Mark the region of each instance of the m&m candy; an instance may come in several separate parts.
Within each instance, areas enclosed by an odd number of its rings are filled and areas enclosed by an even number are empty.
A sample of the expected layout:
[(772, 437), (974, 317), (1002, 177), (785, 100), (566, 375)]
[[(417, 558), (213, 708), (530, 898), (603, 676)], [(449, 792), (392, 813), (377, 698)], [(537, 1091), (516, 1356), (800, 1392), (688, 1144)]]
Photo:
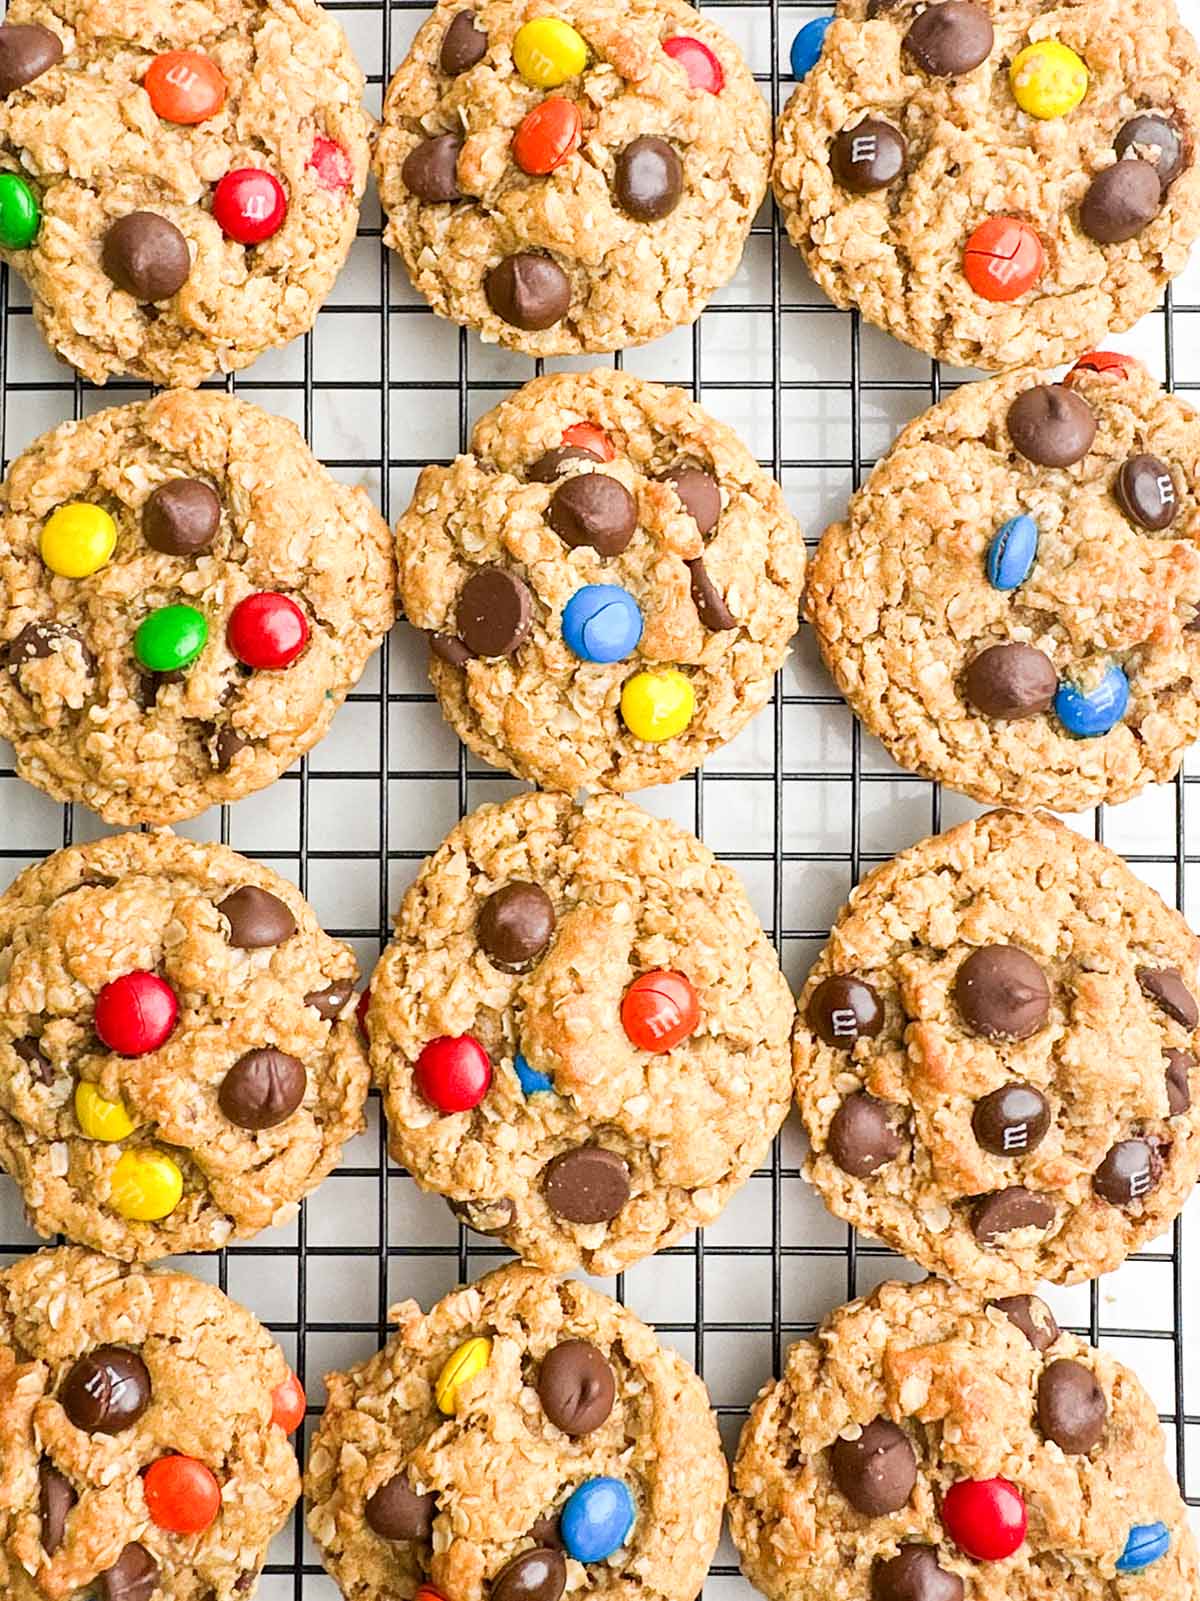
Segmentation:
[(159, 1458), (148, 1466), (143, 1478), (143, 1492), (151, 1520), (160, 1528), (176, 1534), (197, 1534), (208, 1528), (217, 1516), (221, 1503), (220, 1487), (213, 1472), (196, 1458), (175, 1454)]
[(1070, 734), (1080, 738), (1095, 737), (1106, 733), (1120, 721), (1128, 707), (1130, 688), (1127, 676), (1119, 666), (1111, 663), (1101, 680), (1089, 692), (1066, 680), (1060, 684), (1053, 701), (1056, 715)]
[(183, 1189), (182, 1173), (173, 1160), (161, 1152), (149, 1150), (130, 1150), (123, 1153), (114, 1167), (110, 1180), (110, 1204), (118, 1214), (130, 1221), (158, 1221), (170, 1214), (180, 1202)]
[(0, 173), (0, 247), (11, 250), (25, 249), (35, 240), (40, 227), (41, 215), (39, 203), (30, 185), (18, 174)]
[(84, 502), (73, 502), (58, 507), (47, 520), (41, 533), (40, 552), (44, 564), (57, 575), (72, 578), (86, 577), (105, 566), (112, 556), (117, 540), (117, 529), (113, 517), (100, 506)]
[(666, 1052), (693, 1033), (699, 1021), (699, 1004), (694, 987), (682, 973), (666, 970), (658, 970), (639, 975), (626, 990), (621, 1007), (622, 1026), (631, 1042), (640, 1049), (656, 1053)]
[(642, 635), (643, 623), (640, 608), (629, 592), (616, 584), (584, 585), (572, 595), (563, 611), (562, 630), (564, 640), (570, 650), (584, 662), (611, 663), (626, 659), (636, 647)]
[(304, 1419), (306, 1408), (306, 1398), (304, 1390), (296, 1374), (289, 1371), (287, 1378), (271, 1392), (272, 1421), (289, 1435), (297, 1429)]
[(513, 135), (512, 152), (516, 164), (525, 172), (532, 175), (546, 175), (563, 163), (578, 146), (581, 134), (581, 119), (577, 104), (561, 97), (548, 97), (526, 115)]
[(1062, 381), (1064, 385), (1071, 386), (1076, 373), (1088, 372), (1103, 374), (1111, 373), (1119, 379), (1125, 379), (1142, 365), (1137, 359), (1123, 353), (1111, 351), (1090, 351), (1079, 357)]
[(635, 1521), (636, 1509), (628, 1486), (620, 1479), (604, 1476), (585, 1480), (569, 1497), (562, 1510), (560, 1521), (560, 1534), (568, 1555), (580, 1562), (597, 1562), (605, 1560), (626, 1543)]
[(602, 461), (612, 461), (615, 457), (615, 448), (605, 431), (593, 423), (582, 421), (569, 425), (563, 432), (561, 442), (563, 446), (587, 451)]
[(212, 207), (213, 216), (226, 236), (246, 246), (258, 245), (273, 236), (283, 225), (287, 212), (287, 200), (281, 184), (273, 175), (260, 169), (244, 168), (226, 174), (218, 183), (213, 194)]
[(234, 608), (227, 623), (227, 642), (234, 655), (247, 666), (258, 669), (280, 669), (288, 667), (301, 654), (308, 640), (308, 624), (300, 607), (288, 596), (273, 592), (259, 592), (243, 599)]
[(482, 1101), (490, 1086), (492, 1073), (489, 1057), (478, 1041), (469, 1035), (437, 1037), (427, 1043), (418, 1056), (414, 1069), (418, 1091), (437, 1110), (449, 1114), (470, 1110)]
[(367, 1026), (367, 1018), (370, 1005), (371, 993), (369, 986), (361, 994), (355, 1008), (355, 1016), (357, 1024), (365, 1039), (369, 1040), (369, 1034)]
[(522, 1053), (515, 1054), (513, 1066), (522, 1090), (526, 1097), (545, 1092), (553, 1092), (554, 1086), (551, 1077), (530, 1067)]
[(981, 223), (969, 237), (964, 248), (963, 271), (971, 288), (984, 299), (996, 302), (1007, 302), (1017, 299), (1038, 281), (1046, 265), (1044, 248), (1035, 230), (1023, 220), (1006, 216), (992, 216)]
[(541, 16), (524, 23), (515, 35), (512, 50), (513, 60), (522, 78), (535, 87), (547, 88), (556, 87), (583, 72), (587, 62), (587, 47), (581, 35), (566, 22), (556, 18)]
[(664, 41), (662, 50), (685, 70), (691, 88), (717, 95), (724, 88), (724, 72), (719, 60), (711, 49), (700, 39), (687, 35), (676, 35)]
[(1036, 521), (1027, 514), (1021, 514), (1006, 521), (993, 537), (989, 545), (986, 560), (987, 575), (993, 588), (1003, 591), (1011, 591), (1024, 582), (1032, 568), (1037, 554), (1039, 536)]
[(622, 717), (631, 734), (636, 738), (649, 742), (659, 742), (678, 735), (688, 726), (695, 712), (695, 695), (690, 679), (676, 668), (636, 673), (623, 687), (620, 704)]
[(74, 1097), (74, 1110), (82, 1133), (89, 1138), (105, 1142), (116, 1142), (130, 1135), (136, 1126), (123, 1103), (106, 1099), (92, 1082), (80, 1081), (76, 1086)]
[(1087, 68), (1076, 52), (1059, 40), (1043, 39), (1025, 46), (1014, 58), (1010, 67), (1010, 85), (1018, 106), (1028, 114), (1042, 120), (1052, 119), (1066, 114), (1083, 100), (1088, 84)]
[(227, 90), (226, 80), (213, 60), (201, 52), (189, 50), (174, 50), (155, 57), (142, 80), (155, 114), (163, 120), (182, 125), (195, 125), (213, 116), (221, 110), (225, 102)]
[(151, 672), (169, 672), (184, 669), (197, 659), (207, 642), (208, 624), (202, 612), (189, 605), (178, 604), (159, 608), (149, 614), (138, 627), (134, 639), (134, 651), (139, 663)]
[(819, 59), (823, 47), (825, 36), (834, 19), (832, 15), (816, 17), (803, 25), (796, 34), (790, 50), (790, 64), (793, 77), (796, 81), (803, 81)]
[(1169, 1552), (1171, 1541), (1170, 1530), (1160, 1521), (1143, 1525), (1136, 1525), (1131, 1528), (1122, 1554), (1115, 1564), (1118, 1573), (1139, 1572), (1158, 1561)]
[(330, 193), (348, 189), (354, 176), (350, 157), (341, 145), (324, 135), (318, 134), (314, 139), (308, 165), (315, 171), (319, 185)]
[(172, 1032), (178, 1015), (178, 1003), (172, 988), (155, 974), (142, 970), (126, 974), (104, 985), (95, 997), (93, 1022), (96, 1033), (104, 1045), (118, 1054), (131, 1057), (143, 1055), (160, 1047)]
[(1017, 1487), (1003, 1477), (984, 1480), (962, 1480), (951, 1486), (943, 1499), (942, 1520), (947, 1533), (962, 1552), (977, 1561), (999, 1561), (1015, 1553), (1024, 1542), (1028, 1521), (1024, 1501)]
[(444, 1363), (435, 1384), (435, 1400), (440, 1411), (446, 1415), (453, 1415), (457, 1412), (459, 1388), (487, 1368), (491, 1353), (491, 1340), (486, 1337), (476, 1337), (463, 1342)]

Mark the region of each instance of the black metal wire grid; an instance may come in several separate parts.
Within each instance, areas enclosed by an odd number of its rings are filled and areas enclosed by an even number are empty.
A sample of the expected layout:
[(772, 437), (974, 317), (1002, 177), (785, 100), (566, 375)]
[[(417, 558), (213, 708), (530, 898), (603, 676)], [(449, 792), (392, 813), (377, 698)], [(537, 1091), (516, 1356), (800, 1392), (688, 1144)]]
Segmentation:
[[(685, 822), (746, 878), (794, 987), (827, 934), (832, 909), (861, 874), (899, 848), (976, 810), (883, 760), (813, 663), (802, 635), (799, 668), (781, 672), (745, 765), (733, 757), (644, 802)], [(416, 665), (423, 655), (400, 627), (347, 703), (352, 737), (321, 746), (263, 797), (246, 836), (239, 824), (252, 802), (224, 808), (185, 831), (223, 840), (293, 877), (333, 933), (356, 944), (365, 974), (386, 939), (399, 893), (455, 816), (517, 787), (426, 736), (439, 714)], [(318, 322), (277, 377), (268, 358), (224, 386), (294, 418), (334, 473), (371, 484), (384, 515), (394, 521), (420, 466), (466, 448), (472, 420), (544, 364), (500, 362), (464, 330), (450, 335), (414, 297), (382, 243), (377, 211), (368, 200), (351, 264)], [(769, 410), (769, 439), (759, 457), (797, 500), (832, 478), (809, 539), (871, 468), (870, 444), (894, 432), (895, 411), (916, 413), (964, 376), (915, 359), (903, 377), (876, 373), (871, 354), (880, 337), (819, 298), (799, 273), (778, 217), (768, 205), (754, 227), (748, 254), (763, 270), (741, 275), (692, 328), (681, 380), (679, 344), (659, 371), (653, 346), (629, 360), (645, 375), (680, 382), (713, 410), (747, 399)], [(383, 1120), (373, 1091), (369, 1132), (348, 1151), (346, 1162), (302, 1208), (293, 1228), (181, 1263), (254, 1308), (284, 1344), (310, 1395), (306, 1440), (321, 1406), (321, 1373), (366, 1355), (388, 1336), (387, 1307), (409, 1293), (425, 1303), (505, 1257), (504, 1249), (456, 1224), (387, 1158)], [(756, 1386), (778, 1371), (788, 1343), (813, 1331), (824, 1312), (883, 1278), (915, 1270), (826, 1216), (803, 1185), (800, 1139), (790, 1127), (719, 1223), (654, 1259), (653, 1279), (637, 1268), (608, 1285), (688, 1355), (711, 1389), (727, 1446), (732, 1448)], [(1184, 1221), (1121, 1271), (1136, 1289), (1112, 1295), (1108, 1279), (1052, 1298), (1061, 1321), (1130, 1361), (1152, 1385), (1185, 1493), (1200, 1461), (1200, 1398), (1187, 1371), (1197, 1355), (1195, 1292), (1200, 1263), (1187, 1255)], [(75, 376), (23, 360), (35, 335), (24, 290), (5, 271), (0, 279), (0, 429), (4, 467), (40, 428), (146, 392), (122, 381), (97, 391)], [(1188, 868), (1200, 860), (1200, 839), (1189, 838), (1187, 804), (1200, 769), (1163, 788), (1149, 812), (1099, 810), (1089, 826), (1183, 909)], [(53, 848), (102, 831), (95, 819), (71, 806), (33, 812), (5, 749), (0, 755), (0, 880)], [(711, 11), (744, 42), (775, 114), (791, 92), (785, 54), (796, 26), (827, 8), (769, 0), (722, 0)], [(325, 0), (347, 28), (366, 70), (373, 109), (427, 7), (419, 0)], [(337, 1596), (304, 1533), (299, 1512), (272, 1548), (260, 1591), (262, 1601)], [(1167, 387), (1200, 390), (1200, 359), (1187, 368), (1187, 318), (1200, 310), (1168, 295), (1152, 322)], [(377, 449), (341, 455), (321, 451), (320, 425), (344, 408), (377, 407)], [(317, 357), (317, 340), (370, 336), (371, 376), (347, 376)], [(441, 453), (410, 449), (408, 422), (435, 397), (452, 409)], [(370, 839), (329, 845), (329, 793), (364, 809)], [(807, 376), (789, 376), (789, 346), (800, 335), (838, 353)], [(9, 1203), (0, 1214), (0, 1259), (36, 1247)], [(725, 821), (749, 807), (767, 820), (768, 844), (754, 849)], [(743, 1583), (727, 1541), (710, 1570), (709, 1594)], [(714, 331), (728, 317), (748, 335), (734, 363)], [(796, 830), (790, 820), (813, 813), (818, 842)], [(812, 730), (832, 724), (845, 734), (824, 744)], [(839, 446), (824, 449), (832, 416)], [(430, 354), (412, 363), (427, 335)]]

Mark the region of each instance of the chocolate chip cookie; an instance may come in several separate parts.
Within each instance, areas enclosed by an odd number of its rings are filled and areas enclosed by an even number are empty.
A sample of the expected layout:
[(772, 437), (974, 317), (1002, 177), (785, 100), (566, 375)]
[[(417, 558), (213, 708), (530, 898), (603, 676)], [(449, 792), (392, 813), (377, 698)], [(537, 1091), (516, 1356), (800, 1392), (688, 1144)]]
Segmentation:
[(184, 1274), (136, 1270), (79, 1248), (62, 1248), (31, 1256), (0, 1273), (0, 1584), (7, 1601), (250, 1601), (268, 1546), (298, 1499), (301, 1477), (287, 1436), (303, 1415), (303, 1393), (274, 1340), (252, 1315), (213, 1287)]
[(355, 961), (350, 948), (325, 936), (298, 890), (272, 871), (218, 844), (199, 844), (162, 832), (116, 836), (63, 850), (23, 872), (0, 899), (0, 1162), (20, 1186), (34, 1227), (47, 1236), (57, 1233), (130, 1261), (214, 1248), (293, 1218), (299, 1202), (337, 1163), (343, 1142), (361, 1130), (369, 1072), (353, 1017)]
[(521, 0), (440, 0), (389, 87), (374, 165), (388, 222), (384, 240), (400, 253), (415, 286), (440, 315), (479, 329), (483, 339), (539, 356), (614, 349), (648, 341), (695, 319), (713, 292), (734, 274), (766, 187), (770, 156), (770, 114), (740, 53), (725, 31), (682, 0), (567, 0), (555, 7), (530, 7)]
[(947, 1283), (931, 1279), (917, 1286), (892, 1282), (832, 1313), (814, 1337), (791, 1346), (782, 1379), (765, 1385), (744, 1429), (734, 1469), (731, 1526), (747, 1577), (773, 1601), (1103, 1601), (1191, 1601), (1200, 1583), (1197, 1555), (1180, 1494), (1164, 1463), (1164, 1443), (1153, 1402), (1131, 1371), (1059, 1327), (1044, 1302), (1026, 1295), (984, 1305)]
[(797, 88), (778, 122), (772, 182), (791, 237), (817, 282), (839, 306), (857, 306), (866, 318), (917, 349), (959, 365), (998, 369), (1035, 361), (1047, 367), (1068, 360), (1109, 332), (1126, 329), (1156, 304), (1165, 284), (1182, 270), (1200, 227), (1200, 177), (1193, 155), (1200, 124), (1200, 57), (1171, 0), (1085, 0), (1077, 5), (1031, 0), (995, 7), (969, 0), (841, 0), (817, 61)]
[(409, 621), (431, 633), (430, 679), (452, 727), (477, 755), (537, 784), (573, 792), (582, 786), (623, 791), (676, 780), (733, 737), (766, 702), (795, 628), (805, 560), (802, 532), (787, 510), (781, 490), (734, 434), (683, 395), (620, 371), (552, 375), (532, 381), (477, 423), (470, 453), (422, 472), (411, 504), (397, 526), (401, 600)]
[(998, 811), (917, 844), (867, 876), (841, 913), (800, 997), (794, 1044), (797, 1102), (813, 1147), (805, 1172), (834, 1212), (923, 1265), (975, 1290), (1008, 1294), (1042, 1279), (1073, 1284), (1111, 1270), (1130, 1252), (1163, 1233), (1183, 1206), (1200, 1171), (1198, 942), (1184, 922), (1110, 850), (1050, 819)]
[(1029, 368), (959, 389), (904, 429), (838, 523), (827, 529), (810, 569), (806, 606), (830, 672), (857, 714), (902, 765), (984, 801), (1071, 811), (1127, 799), (1148, 783), (1170, 779), (1200, 728), (1200, 551), (1194, 537), (1200, 525), (1200, 417), (1129, 358), (1101, 352), (1084, 357), (1061, 384)]
[(111, 823), (171, 822), (265, 787), (319, 740), (394, 618), (394, 568), (389, 532), (363, 490), (340, 485), (313, 457), (294, 425), (229, 395), (175, 392), (64, 424), (36, 441), (13, 463), (0, 495), (0, 733), (14, 743), (18, 773), (57, 799), (82, 801)]
[(340, 26), (312, 0), (202, 0), (147, 7), (138, 0), (13, 0), (0, 33), (0, 253), (27, 281), (38, 325), (54, 350), (96, 384), (124, 372), (158, 385), (193, 386), (217, 372), (232, 372), (309, 329), (353, 242), (368, 165), (371, 121), (361, 107), (363, 80)]
[(387, 1594), (479, 1601), (486, 1591), (496, 1601), (558, 1601), (564, 1590), (619, 1601), (692, 1601), (703, 1583), (719, 1534), (728, 1473), (706, 1392), (695, 1373), (630, 1311), (585, 1285), (511, 1264), (444, 1298), (425, 1316), (413, 1300), (392, 1309), (398, 1330), (380, 1353), (347, 1372), (327, 1375), (328, 1404), (311, 1446), (305, 1483), (309, 1528), (347, 1601), (370, 1601)]
[(787, 1042), (794, 1006), (775, 956), (736, 877), (687, 832), (608, 795), (578, 806), (570, 798), (535, 792), (477, 810), (458, 825), (424, 866), (400, 907), (394, 937), (372, 976), (368, 1025), (374, 1074), (383, 1091), (393, 1153), (424, 1187), (444, 1194), (466, 1223), (498, 1238), (537, 1266), (611, 1274), (713, 1219), (763, 1156), (788, 1107)]

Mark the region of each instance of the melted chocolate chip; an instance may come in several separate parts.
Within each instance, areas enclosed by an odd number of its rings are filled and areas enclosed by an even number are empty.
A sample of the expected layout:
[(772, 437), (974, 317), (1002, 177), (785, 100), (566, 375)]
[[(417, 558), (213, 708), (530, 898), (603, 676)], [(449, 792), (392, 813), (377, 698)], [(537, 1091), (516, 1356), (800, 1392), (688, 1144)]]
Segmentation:
[(877, 1418), (864, 1426), (857, 1440), (837, 1439), (831, 1449), (831, 1472), (837, 1487), (855, 1509), (867, 1516), (878, 1517), (897, 1511), (907, 1504), (916, 1482), (917, 1466), (913, 1447), (903, 1430), (887, 1419)]
[(483, 904), (476, 922), (477, 938), (486, 955), (505, 970), (519, 969), (540, 955), (552, 936), (556, 921), (553, 903), (540, 886), (524, 881), (513, 880), (492, 893)]
[(229, 923), (228, 943), (234, 948), (255, 949), (278, 945), (295, 933), (297, 925), (291, 909), (277, 896), (257, 886), (247, 884), (229, 894), (216, 907)]
[(1008, 434), (1015, 449), (1023, 456), (1036, 464), (1052, 467), (1066, 467), (1082, 459), (1090, 449), (1096, 434), (1096, 419), (1087, 402), (1074, 391), (1058, 384), (1034, 386), (1019, 393), (1009, 406), (1006, 421)]
[(141, 1418), (151, 1401), (152, 1389), (149, 1373), (141, 1357), (134, 1351), (115, 1345), (102, 1345), (80, 1357), (68, 1372), (58, 1392), (58, 1401), (73, 1425), (84, 1432), (114, 1435), (128, 1429)]
[(552, 326), (563, 318), (570, 306), (571, 294), (570, 280), (560, 266), (548, 256), (524, 252), (505, 258), (489, 271), (485, 280), (485, 294), (491, 308), (500, 319), (524, 331), (540, 331)]
[(708, 630), (714, 632), (726, 631), (737, 626), (736, 621), (709, 575), (701, 557), (686, 562), (689, 571), (691, 596), (701, 623)]
[(68, 1515), (77, 1502), (78, 1496), (70, 1482), (48, 1459), (42, 1458), (39, 1467), (39, 1508), (41, 1523), (41, 1543), (48, 1556), (53, 1556), (62, 1544)]
[(1136, 237), (1157, 215), (1162, 203), (1162, 190), (1157, 168), (1150, 163), (1125, 157), (1094, 176), (1080, 204), (1079, 219), (1082, 230), (1092, 239), (1103, 244), (1120, 243)]
[(574, 1339), (561, 1342), (549, 1351), (542, 1360), (537, 1387), (543, 1410), (549, 1421), (571, 1437), (581, 1437), (591, 1433), (605, 1422), (611, 1412), (615, 1397), (615, 1380), (611, 1366), (597, 1347), (585, 1340)]
[(463, 142), (459, 135), (446, 133), (425, 139), (411, 150), (402, 165), (401, 178), (407, 189), (418, 199), (427, 203), (450, 203), (462, 198), (457, 179), (457, 165)]
[(547, 451), (526, 470), (526, 477), (530, 482), (551, 483), (556, 481), (564, 468), (577, 461), (598, 462), (604, 459), (594, 452), (579, 446), (562, 446)]
[(131, 1542), (124, 1547), (116, 1563), (96, 1578), (99, 1589), (98, 1601), (149, 1601), (159, 1587), (159, 1568), (157, 1563), (141, 1543)]
[(147, 500), (142, 512), (142, 531), (147, 544), (161, 553), (185, 557), (195, 556), (211, 546), (220, 525), (221, 503), (214, 490), (201, 480), (178, 478), (161, 484)]
[(224, 725), (215, 733), (214, 755), (217, 772), (227, 772), (235, 757), (240, 751), (249, 747), (252, 742), (229, 725)]
[(893, 1122), (897, 1110), (863, 1091), (851, 1094), (843, 1101), (831, 1123), (827, 1145), (830, 1156), (841, 1170), (857, 1178), (866, 1178), (894, 1159), (903, 1146)]
[(973, 1032), (987, 1038), (1027, 1039), (1046, 1023), (1049, 1011), (1050, 992), (1044, 973), (1036, 961), (1020, 948), (1009, 945), (990, 945), (975, 950), (961, 964), (954, 979), (954, 998), (963, 1022)]
[(1083, 1455), (1091, 1450), (1103, 1436), (1107, 1415), (1107, 1405), (1103, 1391), (1092, 1371), (1078, 1362), (1061, 1359), (1048, 1364), (1038, 1381), (1038, 1420), (1043, 1435), (1068, 1455)]
[(560, 1524), (560, 1516), (557, 1510), (552, 1510), (538, 1519), (529, 1530), (529, 1536), (538, 1547), (562, 1548)]
[(471, 651), (455, 636), (447, 633), (433, 632), (429, 635), (431, 652), (449, 665), (460, 668), (473, 659)]
[(229, 1122), (242, 1129), (256, 1131), (273, 1128), (291, 1116), (303, 1101), (307, 1084), (306, 1067), (296, 1058), (271, 1046), (246, 1052), (227, 1072), (218, 1090), (218, 1105)]
[(1165, 1076), (1169, 1116), (1176, 1116), (1190, 1109), (1192, 1098), (1189, 1078), (1195, 1066), (1195, 1059), (1190, 1053), (1175, 1049), (1169, 1049), (1164, 1054), (1167, 1065)]
[(1000, 720), (1017, 720), (1044, 713), (1052, 705), (1058, 685), (1057, 674), (1052, 662), (1041, 650), (1023, 643), (1009, 642), (988, 647), (970, 661), (964, 672), (963, 687), (966, 699), (980, 714)]
[(333, 1021), (339, 1017), (353, 993), (354, 980), (350, 979), (334, 980), (323, 989), (315, 990), (305, 995), (304, 1004), (313, 1008), (324, 1021)]
[(964, 1587), (962, 1579), (939, 1566), (935, 1547), (906, 1543), (901, 1546), (896, 1556), (876, 1564), (872, 1576), (872, 1601), (963, 1601)]
[(486, 658), (506, 657), (515, 653), (527, 637), (533, 621), (532, 595), (524, 581), (506, 568), (494, 565), (475, 569), (460, 591), (456, 607), (456, 627), (465, 646), (474, 656)]
[(637, 221), (656, 221), (670, 214), (678, 204), (683, 188), (683, 164), (675, 149), (663, 139), (653, 136), (643, 136), (634, 140), (621, 151), (615, 162), (614, 188), (619, 206)]
[(1055, 1208), (1045, 1196), (1032, 1192), (1021, 1186), (1014, 1186), (979, 1198), (972, 1209), (971, 1226), (978, 1243), (985, 1248), (993, 1246), (1008, 1233), (1027, 1228), (1046, 1229), (1054, 1222)]
[(1144, 994), (1155, 1003), (1173, 1019), (1189, 1030), (1195, 1029), (1200, 1021), (1200, 1010), (1195, 999), (1185, 984), (1178, 969), (1139, 967), (1136, 971), (1137, 981)]
[(542, 1190), (550, 1209), (565, 1221), (580, 1224), (592, 1224), (610, 1221), (622, 1209), (630, 1194), (630, 1178), (627, 1164), (617, 1153), (599, 1146), (582, 1146), (559, 1154), (547, 1165), (542, 1182)]
[(462, 10), (455, 15), (444, 34), (439, 56), (439, 63), (442, 71), (451, 76), (457, 76), (479, 62), (486, 53), (488, 45), (487, 34), (477, 26), (475, 14), (472, 10)]
[(447, 1204), (457, 1220), (483, 1236), (495, 1236), (503, 1234), (514, 1222), (516, 1214), (515, 1202), (510, 1198), (503, 1197), (493, 1202), (465, 1202), (447, 1198)]
[(60, 37), (45, 26), (34, 23), (23, 24), (7, 22), (0, 26), (0, 97), (5, 98), (34, 81), (62, 59), (63, 49)]
[(1042, 1352), (1049, 1348), (1059, 1337), (1060, 1330), (1048, 1306), (1038, 1297), (1026, 1294), (998, 1299), (990, 1303), (1004, 1314), (1009, 1320), (1025, 1337), (1036, 1351)]
[(187, 280), (191, 269), (191, 256), (186, 238), (176, 226), (155, 212), (135, 211), (119, 219), (107, 230), (102, 247), (102, 264), (105, 272), (115, 285), (142, 303), (162, 302), (174, 296)]
[(10, 672), (18, 674), (23, 666), (32, 661), (49, 658), (56, 650), (61, 651), (66, 642), (75, 642), (80, 648), (85, 669), (91, 675), (95, 674), (94, 660), (77, 630), (49, 620), (39, 620), (25, 625), (22, 629), (0, 652), (0, 659)]
[(717, 480), (708, 472), (695, 464), (685, 463), (669, 469), (658, 475), (658, 481), (670, 484), (686, 510), (693, 518), (701, 535), (707, 537), (717, 525), (722, 511), (721, 493)]
[(47, 1086), (53, 1083), (55, 1075), (52, 1063), (43, 1052), (37, 1038), (27, 1037), (13, 1041), (13, 1049), (18, 1058), (28, 1065), (33, 1077), (42, 1084)]
[(603, 473), (584, 473), (567, 478), (555, 490), (546, 513), (546, 521), (568, 548), (590, 547), (603, 557), (620, 555), (629, 544), (637, 525), (637, 508), (633, 496), (618, 479)]
[(405, 1473), (399, 1473), (375, 1490), (365, 1503), (364, 1518), (371, 1530), (386, 1541), (426, 1541), (430, 1540), (436, 1508), (436, 1495), (432, 1491), (420, 1495), (413, 1489)]

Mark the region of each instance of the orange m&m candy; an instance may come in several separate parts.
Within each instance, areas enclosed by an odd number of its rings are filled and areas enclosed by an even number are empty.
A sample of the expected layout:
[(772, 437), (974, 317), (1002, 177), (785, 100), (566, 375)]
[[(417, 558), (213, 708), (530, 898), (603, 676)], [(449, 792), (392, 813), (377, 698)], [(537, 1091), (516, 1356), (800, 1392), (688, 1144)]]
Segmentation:
[(144, 1475), (143, 1490), (149, 1515), (157, 1526), (172, 1533), (183, 1534), (200, 1533), (211, 1525), (220, 1509), (221, 1495), (219, 1484), (210, 1469), (197, 1459), (182, 1455), (171, 1455), (160, 1458), (151, 1464)]
[(982, 297), (995, 302), (1008, 302), (1016, 299), (1035, 284), (1044, 270), (1046, 254), (1035, 229), (1021, 219), (1005, 216), (995, 216), (987, 219), (971, 234), (964, 249), (963, 271), (972, 289)]
[(585, 450), (605, 462), (613, 460), (616, 454), (615, 449), (606, 433), (596, 425), (588, 422), (578, 422), (567, 427), (562, 434), (562, 445)]
[(638, 1048), (655, 1053), (666, 1052), (692, 1034), (699, 1021), (699, 1003), (693, 986), (683, 974), (667, 970), (657, 970), (640, 975), (628, 988), (621, 1004), (621, 1020), (628, 1038)]
[(1081, 355), (1063, 380), (1064, 385), (1071, 386), (1075, 373), (1086, 371), (1100, 374), (1111, 373), (1121, 379), (1129, 378), (1131, 372), (1142, 366), (1135, 358), (1118, 352), (1106, 351), (1091, 351)]
[(526, 115), (515, 132), (512, 142), (513, 159), (521, 169), (531, 175), (547, 175), (563, 162), (578, 146), (581, 133), (581, 119), (577, 104), (564, 98), (551, 96), (544, 100)]
[(272, 1421), (290, 1435), (299, 1427), (304, 1418), (306, 1409), (306, 1396), (303, 1388), (294, 1372), (289, 1372), (287, 1378), (272, 1391)]
[(216, 64), (205, 54), (187, 49), (163, 53), (152, 62), (143, 79), (153, 110), (162, 119), (176, 124), (189, 125), (200, 123), (219, 112), (225, 101), (227, 89), (226, 81)]

